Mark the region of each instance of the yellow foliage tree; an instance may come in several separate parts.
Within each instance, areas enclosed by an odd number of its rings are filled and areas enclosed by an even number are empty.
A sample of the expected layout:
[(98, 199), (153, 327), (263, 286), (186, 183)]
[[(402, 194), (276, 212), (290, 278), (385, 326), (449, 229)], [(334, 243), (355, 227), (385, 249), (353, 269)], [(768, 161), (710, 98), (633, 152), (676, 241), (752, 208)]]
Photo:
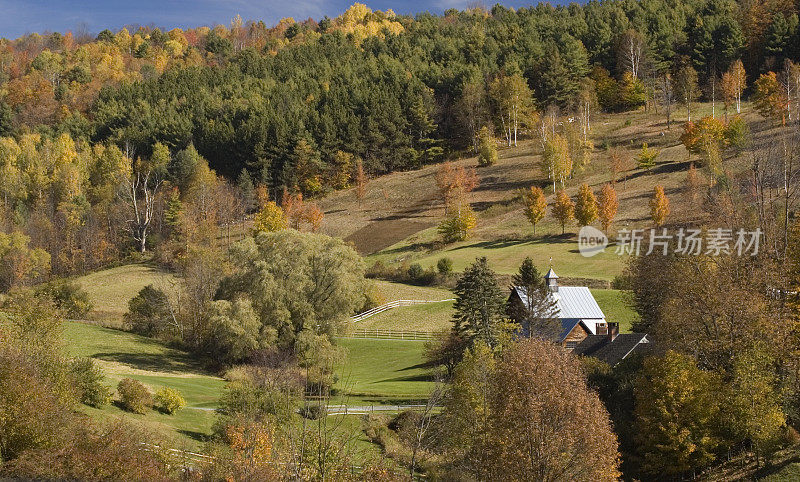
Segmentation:
[(284, 210), (273, 201), (268, 201), (263, 206), (261, 210), (255, 215), (254, 222), (254, 230), (256, 233), (261, 232), (273, 232), (288, 228), (288, 219)]
[(447, 205), (445, 218), (439, 226), (438, 230), (445, 242), (450, 243), (468, 239), (471, 232), (477, 225), (477, 219), (469, 203), (462, 200), (454, 200)]
[(573, 219), (575, 206), (565, 190), (562, 189), (557, 193), (555, 201), (552, 206), (552, 211), (553, 215), (559, 222), (562, 228), (562, 234), (564, 234), (566, 224)]
[(541, 188), (532, 185), (531, 188), (522, 192), (521, 200), (524, 207), (524, 213), (526, 217), (533, 226), (534, 234), (535, 236), (536, 224), (543, 219), (546, 213), (547, 203), (546, 198)]
[(580, 186), (575, 207), (575, 214), (574, 214), (579, 226), (586, 226), (592, 223), (598, 216), (598, 204), (595, 196), (588, 184), (585, 183)]

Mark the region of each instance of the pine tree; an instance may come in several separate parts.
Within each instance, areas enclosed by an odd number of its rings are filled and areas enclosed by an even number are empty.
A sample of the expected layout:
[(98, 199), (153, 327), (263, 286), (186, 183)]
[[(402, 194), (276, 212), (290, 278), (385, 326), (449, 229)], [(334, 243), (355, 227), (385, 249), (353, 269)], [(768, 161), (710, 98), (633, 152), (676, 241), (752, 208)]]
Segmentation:
[(586, 226), (591, 224), (598, 216), (598, 205), (596, 197), (588, 185), (585, 183), (580, 186), (575, 207), (575, 217), (579, 226)]
[(453, 331), (472, 342), (480, 340), (490, 347), (494, 348), (501, 342), (505, 315), (505, 296), (498, 283), (495, 274), (489, 267), (486, 256), (478, 259), (464, 271), (463, 275), (458, 279), (454, 292), (457, 298), (454, 304)]
[(561, 326), (557, 318), (557, 305), (550, 293), (550, 289), (546, 285), (543, 278), (536, 268), (531, 258), (527, 257), (520, 266), (517, 274), (512, 277), (512, 288), (520, 288), (527, 297), (522, 304), (509, 307), (513, 310), (511, 314), (514, 319), (522, 323), (525, 330), (528, 334), (550, 340), (554, 339), (561, 333)]
[(611, 184), (606, 184), (603, 188), (600, 195), (598, 203), (599, 205), (599, 211), (598, 215), (603, 230), (607, 232), (612, 224), (617, 212), (619, 204), (616, 192), (614, 188)]
[(554, 216), (559, 222), (562, 228), (562, 234), (564, 234), (566, 224), (573, 219), (574, 213), (574, 204), (564, 189), (557, 192), (556, 200), (552, 206), (552, 212)]
[(536, 233), (536, 224), (542, 220), (546, 213), (547, 203), (546, 198), (541, 188), (532, 185), (529, 190), (523, 190), (521, 197), (521, 201), (524, 207), (524, 213), (526, 217), (533, 226), (534, 236)]
[(650, 201), (650, 205), (651, 217), (656, 226), (662, 226), (670, 212), (669, 201), (665, 194), (663, 186), (659, 185), (656, 185), (653, 192), (653, 196)]

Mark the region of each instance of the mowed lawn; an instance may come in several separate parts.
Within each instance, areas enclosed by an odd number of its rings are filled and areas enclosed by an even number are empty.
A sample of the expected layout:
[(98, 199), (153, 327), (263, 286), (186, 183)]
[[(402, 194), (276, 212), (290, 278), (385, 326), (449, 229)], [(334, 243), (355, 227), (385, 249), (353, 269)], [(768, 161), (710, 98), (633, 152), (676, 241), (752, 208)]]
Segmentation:
[(639, 317), (636, 313), (627, 303), (626, 295), (623, 291), (611, 289), (590, 289), (598, 304), (605, 315), (608, 322), (619, 322), (620, 332), (626, 333), (631, 331), (631, 324)]
[(424, 366), (423, 352), (424, 342), (420, 341), (398, 340), (355, 339), (339, 338), (336, 343), (348, 350), (346, 358), (337, 369), (338, 382), (335, 386), (344, 397), (352, 397), (360, 399), (373, 397), (387, 399), (410, 400), (425, 398), (433, 388), (430, 370)]
[(462, 271), (479, 257), (487, 256), (491, 268), (499, 274), (515, 274), (525, 257), (531, 257), (539, 270), (545, 272), (551, 264), (558, 275), (562, 277), (589, 278), (610, 281), (623, 272), (625, 258), (614, 254), (613, 246), (608, 248), (602, 253), (587, 259), (579, 253), (577, 240), (557, 237), (543, 237), (545, 238), (486, 241), (467, 241), (450, 245), (440, 250), (430, 252), (416, 249), (414, 245), (405, 241), (367, 257), (368, 262), (380, 261), (389, 265), (400, 263), (418, 263), (424, 268), (435, 266), (439, 259), (446, 257), (452, 259), (454, 271)]
[(119, 322), (127, 311), (129, 300), (136, 296), (142, 288), (151, 284), (158, 288), (168, 292), (175, 289), (175, 276), (167, 271), (143, 264), (129, 264), (99, 271), (78, 278), (74, 280), (87, 291), (93, 306), (92, 314), (94, 318)]
[(85, 412), (98, 419), (110, 419), (121, 417), (138, 422), (157, 439), (161, 439), (175, 448), (198, 450), (210, 432), (215, 418), (214, 408), (223, 392), (225, 381), (218, 377), (207, 374), (187, 353), (168, 347), (157, 341), (130, 333), (88, 324), (69, 322), (65, 324), (64, 340), (69, 356), (93, 358), (104, 371), (108, 384), (114, 392), (120, 379), (127, 377), (141, 381), (153, 392), (164, 386), (179, 390), (188, 403), (186, 408), (171, 416), (151, 410), (145, 415), (132, 414), (124, 411), (113, 404), (100, 409), (83, 407)]
[(355, 330), (372, 330), (377, 329), (400, 330), (433, 332), (448, 328), (453, 315), (453, 300), (396, 308), (383, 312), (361, 321), (351, 323), (351, 328)]

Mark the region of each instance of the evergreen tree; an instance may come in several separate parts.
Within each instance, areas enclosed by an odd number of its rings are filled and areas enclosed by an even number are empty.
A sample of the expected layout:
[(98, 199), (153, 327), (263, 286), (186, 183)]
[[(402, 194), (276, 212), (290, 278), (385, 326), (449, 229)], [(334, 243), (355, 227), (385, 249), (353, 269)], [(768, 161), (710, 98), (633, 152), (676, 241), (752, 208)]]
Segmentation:
[(237, 179), (237, 185), (243, 208), (245, 213), (249, 213), (256, 208), (256, 194), (255, 187), (249, 172), (247, 169), (242, 169)]
[(505, 303), (506, 299), (497, 281), (496, 274), (490, 269), (486, 258), (482, 257), (466, 268), (462, 276), (458, 279), (454, 292), (457, 298), (454, 304), (453, 331), (471, 342), (480, 341), (493, 348), (497, 347), (502, 341), (504, 329), (505, 311)]
[(509, 315), (523, 325), (523, 331), (534, 337), (538, 337), (548, 340), (556, 340), (561, 331), (561, 325), (557, 318), (557, 305), (543, 278), (538, 271), (530, 257), (526, 257), (518, 271), (512, 278), (512, 289), (517, 288), (525, 295), (521, 304), (509, 306)]

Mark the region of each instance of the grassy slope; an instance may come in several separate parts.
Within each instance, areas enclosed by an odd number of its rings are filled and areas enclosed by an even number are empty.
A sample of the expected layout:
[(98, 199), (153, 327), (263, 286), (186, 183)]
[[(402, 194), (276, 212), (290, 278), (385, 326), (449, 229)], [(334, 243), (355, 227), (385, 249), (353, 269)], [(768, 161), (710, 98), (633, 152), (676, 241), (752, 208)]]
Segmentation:
[(199, 448), (203, 437), (209, 434), (214, 420), (214, 411), (188, 408), (214, 408), (224, 388), (224, 380), (207, 374), (184, 352), (170, 348), (154, 340), (129, 333), (93, 325), (69, 322), (65, 327), (65, 340), (70, 356), (92, 357), (103, 369), (107, 377), (108, 384), (115, 388), (119, 380), (126, 377), (137, 379), (148, 386), (153, 392), (162, 387), (169, 387), (179, 390), (187, 401), (187, 408), (170, 417), (151, 410), (145, 415), (130, 414), (113, 405), (98, 409), (84, 407), (87, 413), (99, 419), (122, 417), (139, 422), (158, 437), (163, 438), (174, 447), (195, 450)]
[[(539, 238), (533, 239), (521, 236), (517, 239), (487, 240), (470, 240), (458, 243), (433, 251), (421, 251), (416, 248), (417, 240), (405, 240), (387, 249), (368, 257), (368, 262), (382, 261), (387, 264), (418, 262), (425, 268), (435, 265), (440, 258), (447, 257), (453, 260), (454, 270), (461, 271), (479, 257), (485, 256), (489, 259), (492, 269), (501, 274), (511, 274), (516, 272), (519, 266), (526, 257), (531, 257), (540, 270), (546, 271), (551, 261), (559, 276), (589, 278), (610, 281), (622, 272), (624, 265), (624, 259), (608, 251), (590, 258), (585, 258), (578, 252), (576, 240), (557, 237)], [(437, 233), (432, 229), (418, 234), (419, 238), (428, 238), (432, 241)]]
[(445, 301), (437, 303), (397, 308), (383, 312), (359, 322), (352, 323), (351, 327), (355, 329), (384, 329), (418, 331), (437, 331), (449, 327), (452, 314), (453, 301)]
[(428, 370), (421, 366), (424, 343), (419, 341), (409, 341), (354, 339), (339, 339), (338, 343), (348, 350), (348, 356), (338, 369), (339, 379), (336, 387), (358, 400), (368, 398), (384, 398), (409, 399), (425, 397), (432, 387), (432, 383), (429, 378)]
[(95, 272), (76, 279), (76, 282), (89, 292), (93, 308), (91, 315), (95, 318), (110, 321), (119, 321), (128, 308), (128, 301), (137, 295), (140, 290), (150, 284), (167, 292), (174, 289), (175, 276), (163, 270), (142, 264), (130, 264)]
[[(540, 149), (536, 140), (525, 140), (516, 148), (501, 150), (497, 165), (477, 169), (481, 184), (469, 197), (479, 216), (478, 227), (469, 241), (446, 246), (439, 244), (435, 226), (441, 220), (443, 208), (435, 186), (435, 174), (439, 166), (427, 166), (415, 171), (395, 173), (372, 180), (369, 184), (366, 197), (359, 203), (351, 190), (333, 193), (321, 201), (326, 216), (322, 231), (354, 240), (367, 256), (368, 262), (380, 261), (395, 266), (416, 262), (429, 267), (444, 255), (454, 260), (456, 270), (461, 270), (478, 256), (487, 256), (493, 268), (500, 273), (512, 273), (526, 256), (531, 256), (539, 267), (546, 269), (552, 256), (554, 269), (560, 276), (609, 280), (622, 271), (624, 259), (610, 252), (588, 259), (579, 255), (575, 238), (577, 226), (568, 224), (565, 236), (550, 214), (538, 225), (535, 237), (516, 200), (518, 189), (537, 184), (544, 187), (549, 201), (553, 199), (552, 185), (547, 182), (540, 169)], [(656, 184), (664, 186), (672, 208), (668, 222), (701, 221), (702, 212), (686, 193), (686, 173), (693, 158), (679, 141), (686, 113), (674, 112), (672, 129), (666, 129), (663, 115), (640, 111), (614, 115), (597, 115), (594, 120), (592, 137), (596, 146), (591, 163), (578, 169), (565, 188), (574, 197), (580, 184), (587, 183), (596, 193), (611, 180), (607, 147), (618, 147), (635, 160), (643, 141), (658, 150), (657, 166), (647, 172), (636, 168), (634, 161), (617, 184), (620, 207), (611, 235), (613, 240), (618, 229), (650, 227), (648, 200)], [(756, 130), (765, 128), (758, 116), (745, 104), (744, 116)], [(726, 159), (726, 168), (738, 173), (746, 167), (746, 158)], [(694, 104), (693, 118), (711, 114), (709, 104)], [(363, 236), (371, 232), (382, 241), (371, 246), (363, 243)], [(477, 165), (473, 157), (453, 163), (469, 167)], [(416, 223), (417, 232), (409, 232), (409, 227), (396, 225), (399, 221)], [(771, 131), (765, 130), (753, 134), (759, 140), (769, 135)]]

